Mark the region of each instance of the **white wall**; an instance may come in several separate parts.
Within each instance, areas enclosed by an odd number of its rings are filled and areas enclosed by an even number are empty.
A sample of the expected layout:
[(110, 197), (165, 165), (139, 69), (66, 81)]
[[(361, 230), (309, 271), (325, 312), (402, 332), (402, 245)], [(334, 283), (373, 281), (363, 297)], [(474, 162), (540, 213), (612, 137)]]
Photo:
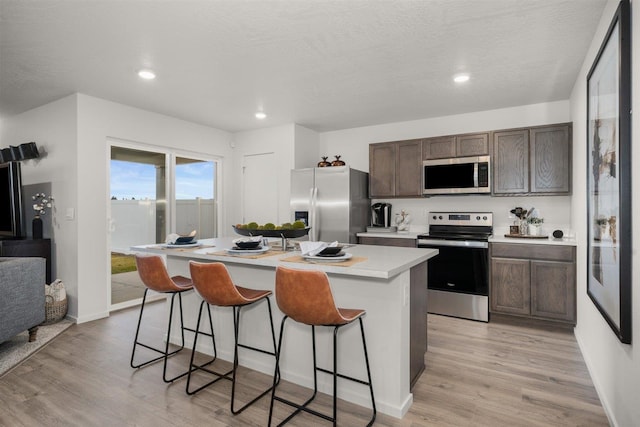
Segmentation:
[(295, 125), (294, 146), (294, 152), (295, 152), (293, 169), (298, 169), (315, 167), (321, 159), (318, 155), (318, 145), (319, 133), (299, 125)]
[[(110, 278), (108, 220), (107, 215), (110, 199), (108, 190), (109, 184), (108, 166), (110, 157), (107, 139), (112, 138), (157, 146), (180, 149), (186, 152), (201, 153), (220, 157), (224, 182), (231, 179), (227, 165), (232, 155), (230, 144), (231, 137), (229, 133), (166, 116), (80, 94), (78, 100), (78, 222), (79, 250), (77, 262), (79, 267), (79, 296), (81, 303), (78, 313), (78, 322), (91, 320), (108, 315), (108, 285)], [(224, 190), (219, 199), (224, 223), (228, 215), (224, 202), (227, 195)]]
[[(336, 154), (341, 154), (344, 161), (353, 168), (365, 171), (369, 170), (369, 160), (368, 145), (372, 143), (446, 135), (541, 125), (571, 121), (569, 104), (568, 101), (538, 104), (443, 117), (356, 128), (319, 134), (319, 152), (332, 157)], [(570, 231), (571, 196), (539, 197), (442, 196), (435, 196), (429, 198), (385, 200), (393, 205), (392, 212), (396, 213), (405, 208), (412, 216), (411, 230), (423, 232), (426, 228), (426, 211), (467, 210), (492, 211), (495, 215), (495, 227), (505, 228), (513, 221), (508, 217), (509, 210), (517, 206), (526, 208), (535, 207), (545, 219), (544, 231), (549, 232), (557, 228)]]
[[(586, 190), (587, 131), (586, 118), (586, 76), (595, 58), (618, 4), (618, 0), (610, 0), (607, 5), (573, 90), (571, 98), (571, 114), (574, 125), (573, 181), (572, 222), (578, 231), (577, 274), (577, 307), (578, 319), (575, 333), (592, 378), (612, 425), (617, 426), (637, 425), (640, 418), (640, 350), (637, 346), (640, 342), (640, 267), (640, 256), (636, 246), (640, 239), (640, 228), (637, 223), (632, 228), (632, 299), (632, 345), (621, 344), (587, 295), (586, 236), (587, 223), (586, 212), (587, 201)], [(640, 11), (639, 4), (632, 4), (632, 64), (632, 76), (640, 76), (640, 26), (634, 23), (640, 22)], [(640, 165), (640, 150), (632, 148), (632, 188), (640, 189), (640, 174), (636, 173)], [(640, 112), (640, 87), (638, 78), (634, 78), (632, 85), (632, 109)], [(640, 119), (637, 114), (632, 120), (632, 146), (638, 147)], [(640, 212), (640, 197), (632, 197), (632, 212)]]
[[(78, 252), (78, 237), (76, 220), (65, 220), (66, 209), (77, 207), (77, 155), (76, 151), (77, 129), (77, 95), (72, 95), (21, 114), (9, 117), (3, 119), (3, 125), (0, 129), (0, 140), (4, 146), (36, 141), (42, 157), (22, 162), (22, 186), (41, 183), (51, 182), (51, 194), (55, 200), (52, 212), (52, 265), (53, 279), (59, 278), (64, 282), (68, 297), (69, 312), (73, 317), (77, 313), (79, 285), (77, 256)], [(31, 194), (23, 194), (23, 197), (31, 197)], [(26, 228), (32, 226), (25, 223)]]
[(295, 124), (289, 124), (281, 126), (235, 133), (233, 137), (234, 146), (233, 169), (233, 180), (229, 181), (232, 193), (236, 196), (232, 200), (233, 208), (233, 213), (230, 224), (242, 223), (242, 202), (241, 198), (243, 178), (242, 174), (243, 160), (245, 156), (269, 153), (274, 153), (277, 160), (277, 164), (264, 164), (264, 174), (276, 174), (278, 188), (269, 190), (278, 200), (278, 217), (270, 221), (276, 224), (289, 222), (290, 170), (294, 168), (295, 144)]

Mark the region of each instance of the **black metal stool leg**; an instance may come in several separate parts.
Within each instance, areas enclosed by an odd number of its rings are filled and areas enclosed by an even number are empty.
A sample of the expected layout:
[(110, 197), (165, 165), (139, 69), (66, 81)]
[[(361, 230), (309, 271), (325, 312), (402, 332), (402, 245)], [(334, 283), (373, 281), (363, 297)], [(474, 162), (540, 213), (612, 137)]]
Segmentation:
[(163, 368), (163, 381), (166, 383), (170, 383), (179, 378), (180, 378), (188, 373), (187, 371), (176, 376), (170, 379), (166, 379), (167, 364), (169, 352), (170, 339), (171, 335), (172, 322), (174, 307), (174, 301), (177, 294), (179, 301), (179, 305), (181, 325), (181, 337), (182, 339), (181, 346), (176, 350), (172, 353), (174, 354), (180, 351), (184, 348), (185, 339), (184, 338), (184, 327), (182, 311), (181, 294), (179, 293), (173, 293), (171, 298), (170, 313), (168, 323), (167, 333), (165, 346)]
[[(242, 306), (234, 307), (234, 335), (235, 339), (234, 354), (234, 360), (232, 380), (231, 412), (235, 415), (240, 413), (252, 404), (273, 390), (273, 386), (272, 386), (262, 392), (240, 408), (236, 410), (234, 406), (238, 364), (238, 348), (240, 347), (256, 351), (270, 355), (276, 356), (275, 333), (273, 325), (273, 320), (271, 314), (271, 307), (269, 297), (265, 298), (267, 302), (272, 335), (272, 339), (274, 347), (273, 353), (265, 350), (250, 346), (244, 345), (239, 343), (240, 313)], [(279, 383), (279, 370), (276, 362), (276, 367), (274, 377), (276, 379), (275, 384)]]
[(337, 425), (337, 364), (337, 334), (339, 327), (335, 327), (333, 335), (333, 423), (334, 427)]
[[(322, 368), (317, 367), (315, 330), (315, 326), (311, 325), (312, 331), (312, 342), (313, 364), (314, 388), (313, 394), (304, 403), (299, 404), (275, 395), (275, 385), (272, 393), (272, 397), (269, 421), (269, 426), (271, 423), (273, 401), (277, 400), (290, 406), (296, 408), (296, 410), (279, 423), (278, 427), (285, 425), (285, 424), (302, 411), (309, 413), (327, 420), (332, 421), (332, 418), (326, 415), (307, 407), (315, 398), (317, 395), (317, 371), (323, 371)], [(287, 317), (285, 316), (281, 329), (279, 348), (279, 353), (282, 345), (282, 334), (284, 327), (284, 321)]]
[[(217, 352), (215, 342), (215, 337), (211, 315), (210, 307), (205, 301), (201, 301), (195, 332), (195, 335), (189, 364), (189, 368), (187, 372), (187, 381), (185, 390), (188, 395), (192, 395), (223, 378), (231, 379), (227, 377), (232, 371), (221, 373), (205, 368), (217, 359)], [(206, 305), (206, 306), (209, 317), (209, 321), (211, 329), (211, 334), (213, 345), (214, 355), (212, 359), (201, 365), (194, 364), (194, 360), (197, 347), (197, 339), (200, 334), (209, 335), (209, 334), (200, 331), (200, 326), (202, 318), (202, 312)], [(215, 379), (199, 387), (194, 390), (190, 390), (191, 377), (193, 371), (202, 370), (208, 373), (215, 375)]]
[(276, 387), (279, 381), (275, 378), (277, 374), (279, 378), (279, 363), (283, 337), (285, 321), (287, 320), (288, 316), (285, 315), (281, 322), (281, 326), (279, 335), (278, 344), (276, 348), (276, 361), (274, 371), (272, 390), (268, 420), (268, 427), (270, 427), (272, 421), (274, 401), (276, 397), (275, 395)]
[(361, 332), (364, 355), (366, 366), (368, 379), (368, 383), (370, 390), (372, 405), (373, 414), (371, 419), (367, 426), (371, 426), (374, 422), (376, 417), (377, 412), (375, 403), (374, 394), (372, 383), (370, 367), (369, 362), (365, 336), (362, 317), (359, 317), (360, 328)]
[[(130, 365), (133, 368), (140, 368), (161, 360), (163, 360), (163, 380), (166, 382), (171, 382), (178, 378), (185, 375), (186, 372), (168, 380), (166, 378), (166, 373), (167, 359), (176, 354), (184, 348), (184, 325), (181, 325), (182, 329), (183, 339), (181, 347), (173, 351), (169, 352), (169, 340), (171, 329), (171, 325), (174, 303), (174, 299), (177, 293), (181, 300), (180, 292), (173, 292), (171, 299), (169, 322), (167, 330), (167, 336), (164, 349), (159, 349), (143, 343), (139, 341), (139, 333), (143, 316), (144, 307), (146, 303), (148, 288), (144, 292), (135, 336)], [(136, 349), (138, 345), (160, 354), (159, 356), (138, 364), (134, 364)]]
[(131, 368), (137, 368), (142, 365), (135, 365), (134, 362), (135, 353), (138, 342), (139, 330), (140, 330), (141, 322), (147, 294), (148, 290), (146, 287), (143, 294), (143, 298), (141, 306), (135, 335), (130, 364)]
[[(360, 316), (360, 327), (368, 381), (365, 381), (339, 373), (337, 363), (338, 342), (337, 337), (340, 328), (347, 325), (342, 325), (334, 326), (333, 341), (333, 369), (329, 370), (317, 366), (316, 351), (315, 326), (311, 325), (312, 329), (312, 336), (314, 376), (314, 391), (312, 396), (302, 404), (298, 404), (280, 397), (276, 395), (276, 389), (275, 376), (270, 406), (268, 425), (271, 426), (273, 413), (273, 406), (275, 400), (286, 404), (297, 409), (277, 425), (279, 427), (285, 424), (302, 411), (306, 412), (332, 422), (335, 427), (337, 424), (337, 379), (340, 378), (349, 380), (369, 387), (372, 401), (373, 414), (367, 425), (370, 426), (374, 423), (376, 416), (376, 409), (370, 369), (362, 319)], [(332, 417), (309, 408), (307, 406), (316, 397), (317, 391), (317, 371), (332, 375), (333, 383), (333, 408)], [(282, 350), (282, 346), (284, 327), (284, 322), (289, 317), (285, 316), (282, 321), (276, 359), (276, 369), (279, 369), (280, 355)]]

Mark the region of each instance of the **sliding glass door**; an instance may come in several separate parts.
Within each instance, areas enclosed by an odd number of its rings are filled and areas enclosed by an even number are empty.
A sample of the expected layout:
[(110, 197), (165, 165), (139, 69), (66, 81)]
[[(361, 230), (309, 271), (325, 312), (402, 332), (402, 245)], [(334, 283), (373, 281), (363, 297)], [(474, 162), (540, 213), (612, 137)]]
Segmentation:
[(176, 154), (169, 150), (149, 148), (132, 144), (113, 142), (111, 146), (110, 173), (110, 204), (111, 302), (112, 309), (118, 309), (139, 303), (145, 289), (140, 281), (135, 266), (135, 260), (129, 248), (134, 245), (153, 243), (165, 243), (168, 233), (186, 234), (195, 229), (197, 239), (217, 237), (217, 220), (216, 179), (218, 166), (216, 160)]
[(175, 160), (174, 176), (175, 211), (175, 229), (178, 234), (187, 234), (195, 229), (198, 239), (217, 237), (217, 206), (215, 192), (216, 162), (209, 160), (203, 160), (177, 156)]

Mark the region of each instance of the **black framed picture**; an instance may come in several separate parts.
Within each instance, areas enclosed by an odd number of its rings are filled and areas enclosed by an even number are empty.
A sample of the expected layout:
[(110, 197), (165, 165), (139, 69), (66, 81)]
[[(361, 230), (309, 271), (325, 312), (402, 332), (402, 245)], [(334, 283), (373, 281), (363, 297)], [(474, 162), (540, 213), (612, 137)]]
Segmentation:
[(630, 9), (628, 0), (622, 0), (618, 8), (587, 77), (587, 139), (587, 293), (621, 342), (631, 344), (631, 338), (631, 168), (631, 52)]

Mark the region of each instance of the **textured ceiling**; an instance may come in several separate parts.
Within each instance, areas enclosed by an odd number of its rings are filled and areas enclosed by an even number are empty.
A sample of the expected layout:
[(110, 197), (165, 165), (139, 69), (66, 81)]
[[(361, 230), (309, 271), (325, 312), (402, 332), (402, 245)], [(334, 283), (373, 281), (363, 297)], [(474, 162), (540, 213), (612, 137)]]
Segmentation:
[[(11, 116), (78, 91), (90, 95), (230, 131), (238, 131), (295, 122), (317, 132), (567, 99), (607, 0), (520, 0), (326, 1), (269, 1), (144, 1), (0, 0), (0, 116)], [(155, 81), (141, 81), (134, 72), (146, 66), (155, 70), (158, 76)], [(471, 72), (471, 79), (466, 85), (455, 85), (450, 78), (457, 72)], [(262, 107), (269, 117), (259, 122), (252, 115)]]

